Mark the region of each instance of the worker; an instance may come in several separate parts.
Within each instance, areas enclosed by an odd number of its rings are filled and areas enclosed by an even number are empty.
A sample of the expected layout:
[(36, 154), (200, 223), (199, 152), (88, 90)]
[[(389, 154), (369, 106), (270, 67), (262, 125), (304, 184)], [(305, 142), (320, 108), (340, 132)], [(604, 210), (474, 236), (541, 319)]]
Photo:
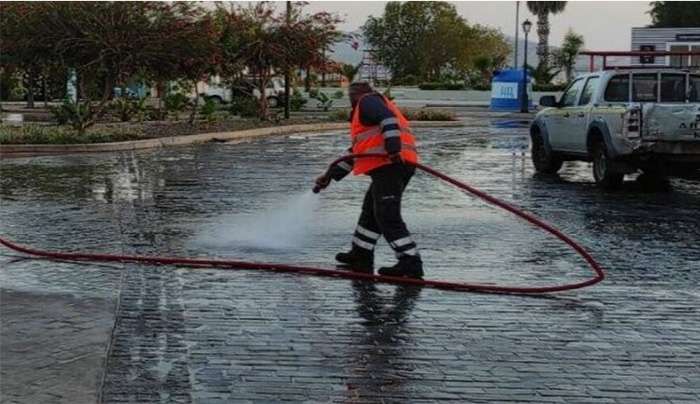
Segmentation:
[(355, 82), (349, 86), (349, 95), (352, 107), (350, 127), (352, 146), (350, 150), (353, 154), (372, 153), (386, 153), (386, 157), (361, 158), (338, 163), (316, 179), (316, 186), (320, 189), (326, 188), (332, 180), (339, 181), (351, 172), (356, 175), (368, 175), (371, 179), (371, 184), (365, 195), (361, 213), (352, 240), (352, 247), (349, 252), (337, 254), (336, 260), (353, 270), (373, 274), (374, 248), (379, 238), (383, 236), (394, 251), (398, 261), (394, 266), (379, 268), (379, 275), (418, 278), (423, 278), (422, 261), (415, 242), (412, 238), (401, 216), (401, 197), (416, 168), (411, 163), (416, 163), (418, 159), (414, 137), (411, 132), (407, 120), (396, 106), (382, 94), (375, 92), (367, 82)]

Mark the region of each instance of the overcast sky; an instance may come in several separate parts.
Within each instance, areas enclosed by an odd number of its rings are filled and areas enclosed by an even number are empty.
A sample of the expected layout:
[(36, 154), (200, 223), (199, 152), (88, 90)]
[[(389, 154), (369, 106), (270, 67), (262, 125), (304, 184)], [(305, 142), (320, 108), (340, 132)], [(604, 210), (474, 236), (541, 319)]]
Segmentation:
[[(649, 8), (649, 1), (569, 1), (564, 12), (550, 17), (551, 26), (550, 43), (558, 46), (569, 28), (584, 36), (586, 48), (592, 50), (630, 50), (631, 28), (650, 24), (650, 17), (646, 13)], [(515, 27), (515, 1), (469, 1), (467, 2), (452, 2), (460, 14), (470, 22), (500, 28), (504, 34), (513, 36)], [(347, 31), (357, 30), (370, 15), (378, 16), (382, 14), (386, 2), (352, 1), (313, 1), (305, 7), (307, 11), (312, 12), (324, 10), (340, 14), (346, 21), (340, 28)], [(527, 12), (524, 0), (520, 6), (520, 16), (522, 22), (527, 17), (535, 24), (536, 18)], [(536, 42), (535, 26), (529, 37)]]

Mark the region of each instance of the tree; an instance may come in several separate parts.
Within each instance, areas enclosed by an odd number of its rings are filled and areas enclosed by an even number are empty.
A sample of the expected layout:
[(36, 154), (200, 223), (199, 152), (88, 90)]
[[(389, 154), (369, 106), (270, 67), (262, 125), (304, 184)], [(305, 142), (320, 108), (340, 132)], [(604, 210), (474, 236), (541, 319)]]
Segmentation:
[(575, 65), (577, 57), (584, 45), (584, 40), (582, 35), (577, 34), (570, 29), (569, 30), (564, 39), (562, 46), (554, 55), (555, 65), (563, 68), (566, 74), (567, 81), (571, 81), (573, 77), (573, 69)]
[[(185, 2), (54, 2), (25, 3), (2, 3), (0, 36), (3, 64), (13, 63), (34, 78), (34, 70), (39, 68), (45, 78), (47, 68), (59, 77), (69, 70), (75, 71), (78, 77), (79, 97), (88, 100), (84, 105), (92, 111), (85, 115), (90, 120), (81, 126), (81, 131), (95, 121), (105, 109), (115, 86), (122, 85), (135, 76), (168, 80), (183, 79), (193, 83), (215, 70), (219, 59), (218, 48), (213, 40), (218, 36), (215, 25), (207, 12), (200, 6)], [(89, 101), (99, 98), (96, 105)]]
[(539, 40), (537, 51), (537, 54), (539, 58), (539, 63), (545, 71), (547, 69), (550, 61), (548, 40), (550, 32), (549, 13), (554, 15), (563, 12), (566, 6), (566, 1), (527, 1), (527, 6), (530, 12), (537, 16), (537, 32)]
[[(375, 57), (383, 64), (389, 68), (395, 78), (399, 78), (412, 75), (428, 81), (444, 64), (444, 46), (450, 46), (450, 41), (445, 38), (439, 44), (434, 41), (441, 30), (448, 25), (447, 21), (451, 18), (455, 26), (463, 25), (463, 20), (456, 15), (455, 7), (449, 3), (437, 2), (390, 2), (385, 6), (383, 17), (370, 17), (362, 28), (365, 38), (375, 51)], [(436, 51), (428, 52), (433, 45)]]
[(700, 27), (700, 2), (692, 1), (687, 2), (673, 1), (655, 1), (650, 3), (651, 8), (648, 12), (652, 19), (651, 27), (659, 28), (674, 27)]
[(254, 5), (226, 9), (220, 8), (218, 13), (229, 16), (225, 19), (230, 26), (224, 30), (230, 35), (225, 42), (231, 45), (225, 47), (225, 56), (236, 60), (234, 67), (243, 65), (254, 78), (257, 88), (261, 95), (259, 102), (259, 117), (266, 120), (268, 113), (268, 106), (265, 91), (273, 75), (277, 72), (283, 72), (302, 65), (309, 67), (323, 67), (327, 60), (323, 50), (338, 39), (340, 35), (335, 26), (339, 21), (335, 16), (323, 12), (310, 15), (303, 14), (301, 7), (296, 7), (289, 17), (277, 15), (273, 4), (261, 2)]
[(336, 27), (342, 20), (335, 15), (325, 12), (321, 12), (309, 15), (303, 13), (303, 2), (298, 2), (290, 14), (288, 19), (282, 27), (282, 37), (285, 43), (286, 54), (281, 68), (290, 71), (297, 67), (303, 68), (307, 73), (307, 90), (310, 83), (311, 70), (314, 69), (324, 74), (335, 69), (335, 65), (330, 62), (328, 53), (333, 44), (340, 40), (344, 37)]
[(47, 69), (54, 55), (54, 49), (51, 42), (42, 39), (40, 34), (42, 30), (42, 21), (47, 9), (47, 4), (40, 2), (1, 2), (0, 7), (0, 63), (5, 74), (12, 74), (18, 70), (21, 74), (23, 83), (27, 91), (27, 108), (34, 108), (34, 98), (38, 80), (46, 75)]
[(380, 17), (370, 17), (363, 27), (364, 36), (374, 51), (374, 55), (379, 61), (390, 69), (395, 80), (400, 81), (405, 77), (414, 76), (424, 81), (442, 80), (447, 77), (464, 76), (468, 72), (475, 69), (474, 62), (482, 56), (488, 56), (492, 59), (488, 64), (493, 66), (500, 65), (511, 49), (499, 31), (478, 25), (470, 26), (457, 12), (452, 4), (444, 2), (389, 2), (385, 7), (384, 14)]
[(466, 27), (459, 43), (458, 53), (455, 68), (463, 76), (468, 77), (472, 71), (476, 71), (480, 77), (481, 85), (487, 85), (489, 82), (494, 71), (504, 67), (511, 48), (505, 39), (504, 35), (498, 30), (480, 25), (475, 25)]
[(342, 64), (340, 67), (340, 72), (343, 77), (346, 78), (349, 83), (352, 83), (359, 72), (360, 68), (361, 68), (362, 64), (355, 65), (349, 64)]

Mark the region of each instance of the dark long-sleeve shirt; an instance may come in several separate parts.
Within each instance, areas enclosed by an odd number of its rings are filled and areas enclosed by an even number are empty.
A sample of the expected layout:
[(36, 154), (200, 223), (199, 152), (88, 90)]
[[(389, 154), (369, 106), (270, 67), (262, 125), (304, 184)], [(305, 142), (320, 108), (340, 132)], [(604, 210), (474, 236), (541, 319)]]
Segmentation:
[[(374, 126), (379, 125), (383, 136), (385, 149), (388, 154), (393, 154), (401, 151), (400, 129), (397, 117), (388, 107), (382, 95), (377, 93), (373, 93), (362, 98), (360, 102), (355, 108), (360, 107), (360, 121), (365, 126)], [(352, 161), (342, 162), (331, 168), (331, 176), (334, 180), (339, 181), (352, 171)], [(354, 108), (350, 115), (350, 120), (354, 114)]]

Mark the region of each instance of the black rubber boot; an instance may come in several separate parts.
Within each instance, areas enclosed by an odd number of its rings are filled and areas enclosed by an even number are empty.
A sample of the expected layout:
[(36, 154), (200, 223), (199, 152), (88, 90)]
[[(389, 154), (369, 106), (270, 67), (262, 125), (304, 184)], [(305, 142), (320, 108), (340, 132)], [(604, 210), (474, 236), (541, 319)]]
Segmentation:
[(374, 257), (373, 252), (368, 251), (356, 248), (353, 248), (350, 252), (344, 253), (338, 253), (336, 256), (336, 260), (341, 263), (348, 269), (359, 272), (369, 273), (373, 273), (373, 267)]
[(424, 274), (422, 267), (422, 261), (420, 256), (404, 256), (399, 259), (398, 263), (391, 267), (383, 267), (378, 270), (379, 274), (384, 276), (407, 277), (418, 279), (422, 279)]

